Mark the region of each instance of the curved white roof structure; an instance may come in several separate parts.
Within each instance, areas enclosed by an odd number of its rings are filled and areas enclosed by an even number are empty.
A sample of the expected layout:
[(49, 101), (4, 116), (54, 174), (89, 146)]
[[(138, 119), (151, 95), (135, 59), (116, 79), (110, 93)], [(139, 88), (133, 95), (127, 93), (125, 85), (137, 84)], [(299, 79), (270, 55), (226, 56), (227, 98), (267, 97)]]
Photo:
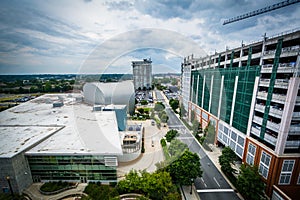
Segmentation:
[(98, 82), (90, 83), (86, 83), (83, 88), (83, 90), (85, 102), (90, 104), (107, 105), (111, 104), (118, 105), (127, 105), (129, 113), (133, 113), (134, 111), (134, 106), (135, 102), (134, 89), (133, 82), (131, 81), (123, 81), (121, 82), (102, 83)]

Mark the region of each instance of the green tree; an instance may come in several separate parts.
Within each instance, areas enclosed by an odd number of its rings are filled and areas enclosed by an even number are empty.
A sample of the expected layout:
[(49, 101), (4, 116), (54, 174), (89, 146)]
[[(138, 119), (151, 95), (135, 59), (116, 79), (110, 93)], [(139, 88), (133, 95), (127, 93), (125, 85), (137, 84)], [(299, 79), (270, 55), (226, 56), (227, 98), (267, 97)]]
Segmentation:
[(137, 111), (141, 114), (145, 113), (144, 112), (144, 109), (142, 108), (138, 108)]
[(177, 139), (173, 139), (175, 140), (172, 140), (168, 149), (169, 152), (171, 156), (174, 156), (182, 154), (184, 151), (188, 149), (188, 146), (184, 143)]
[(167, 115), (168, 114), (163, 114), (160, 118), (162, 123), (167, 123), (167, 122), (169, 118)]
[(237, 182), (237, 188), (241, 194), (246, 198), (244, 199), (258, 200), (265, 199), (264, 196), (265, 185), (261, 179), (258, 170), (257, 166), (242, 165), (240, 169), (241, 171), (238, 177)]
[(172, 129), (170, 130), (169, 130), (165, 136), (167, 141), (170, 142), (171, 142), (171, 140), (175, 138), (178, 134), (178, 131), (173, 129)]
[(236, 156), (232, 149), (230, 147), (226, 147), (222, 150), (222, 154), (219, 158), (219, 162), (221, 166), (221, 170), (225, 173), (229, 175), (233, 175), (231, 174), (235, 171), (231, 166), (236, 159)]
[(189, 152), (191, 151), (186, 150), (181, 156), (174, 161), (168, 165), (166, 170), (169, 172), (173, 180), (176, 184), (186, 185), (190, 185), (191, 179), (196, 179), (196, 178), (201, 176), (202, 175), (202, 171), (200, 167), (201, 167), (200, 160), (199, 156), (195, 153)]
[(147, 105), (148, 103), (148, 101), (147, 100), (143, 100), (139, 103), (141, 103), (141, 105)]
[(170, 99), (169, 103), (174, 112), (178, 113), (177, 112), (178, 107), (179, 109), (179, 100), (175, 99)]
[(125, 179), (124, 179), (120, 181), (119, 182), (117, 186), (118, 190), (121, 194), (133, 192), (143, 194), (151, 199), (156, 200), (162, 199), (170, 193), (172, 193), (176, 192), (176, 187), (172, 184), (172, 179), (169, 173), (165, 171), (158, 171), (151, 174), (145, 171), (142, 171), (138, 172), (134, 170), (131, 170), (126, 176), (125, 174)]
[(160, 111), (161, 111), (165, 109), (165, 107), (162, 102), (157, 102), (154, 107), (154, 110), (159, 112)]

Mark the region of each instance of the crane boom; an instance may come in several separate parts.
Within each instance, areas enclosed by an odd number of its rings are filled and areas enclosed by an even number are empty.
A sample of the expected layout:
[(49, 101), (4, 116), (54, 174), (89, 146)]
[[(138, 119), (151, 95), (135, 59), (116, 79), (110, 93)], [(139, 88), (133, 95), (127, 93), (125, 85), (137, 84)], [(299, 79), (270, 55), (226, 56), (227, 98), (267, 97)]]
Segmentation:
[(300, 0), (288, 0), (278, 3), (274, 4), (260, 9), (246, 13), (242, 15), (237, 16), (226, 20), (223, 22), (223, 26), (224, 25), (238, 21), (251, 17), (268, 12), (274, 10), (287, 6), (291, 5), (292, 4), (299, 3), (300, 1)]

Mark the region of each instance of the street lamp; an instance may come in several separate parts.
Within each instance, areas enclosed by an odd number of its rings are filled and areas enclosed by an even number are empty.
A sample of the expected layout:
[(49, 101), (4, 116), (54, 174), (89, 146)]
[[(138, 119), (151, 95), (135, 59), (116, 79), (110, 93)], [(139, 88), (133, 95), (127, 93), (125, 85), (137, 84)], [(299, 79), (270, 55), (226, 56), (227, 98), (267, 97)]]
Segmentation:
[(8, 176), (7, 175), (6, 179), (9, 185), (9, 186), (11, 193), (11, 194), (14, 199), (14, 194), (12, 188), (10, 180), (10, 177)]
[(191, 180), (191, 185), (190, 194), (192, 194), (192, 186), (194, 179), (193, 178), (189, 179)]

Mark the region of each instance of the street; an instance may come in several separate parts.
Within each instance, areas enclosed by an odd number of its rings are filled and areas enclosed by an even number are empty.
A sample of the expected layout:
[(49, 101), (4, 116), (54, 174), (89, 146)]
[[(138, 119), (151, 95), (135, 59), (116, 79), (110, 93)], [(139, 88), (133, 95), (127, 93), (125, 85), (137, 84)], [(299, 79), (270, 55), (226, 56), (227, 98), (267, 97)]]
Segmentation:
[(183, 143), (187, 144), (191, 152), (197, 153), (200, 158), (201, 168), (203, 172), (201, 179), (198, 177), (194, 182), (196, 188), (199, 196), (200, 196), (201, 200), (222, 199), (231, 199), (236, 200), (240, 199), (224, 178), (207, 155), (201, 146), (197, 143), (195, 139), (190, 132), (181, 121), (175, 114), (174, 112), (166, 102), (160, 91), (156, 91), (156, 97), (164, 103), (166, 107), (165, 111), (169, 117), (168, 124), (169, 128), (178, 130), (180, 134), (177, 138), (181, 140)]

